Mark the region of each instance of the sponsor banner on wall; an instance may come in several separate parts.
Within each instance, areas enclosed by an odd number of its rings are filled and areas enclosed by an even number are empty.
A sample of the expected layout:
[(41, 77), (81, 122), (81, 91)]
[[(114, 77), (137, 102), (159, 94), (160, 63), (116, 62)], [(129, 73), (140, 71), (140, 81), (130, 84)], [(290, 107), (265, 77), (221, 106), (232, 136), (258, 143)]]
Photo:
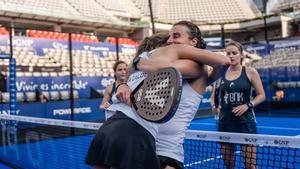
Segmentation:
[(260, 43), (258, 44), (244, 45), (245, 50), (250, 53), (254, 53), (259, 55), (261, 56), (265, 56), (269, 54), (270, 54), (270, 52), (273, 47), (273, 45), (261, 44)]
[[(26, 47), (30, 49), (28, 50), (34, 51), (37, 55), (41, 56), (45, 56), (44, 49), (56, 49), (69, 50), (69, 42), (64, 40), (56, 40), (41, 38), (34, 38), (18, 36), (14, 36), (13, 39), (13, 46), (16, 47)], [(103, 42), (96, 43), (94, 42), (84, 42), (72, 41), (72, 49), (75, 50), (91, 51), (95, 54), (101, 57), (103, 56), (101, 52), (108, 52), (110, 51), (115, 52), (116, 50), (116, 45), (114, 44)], [(125, 52), (129, 50), (133, 50), (135, 51), (136, 46), (126, 45), (119, 45), (119, 51), (121, 52)], [(9, 46), (9, 37), (4, 35), (0, 35), (0, 46)]]
[[(59, 119), (70, 120), (71, 118), (71, 110), (70, 105), (71, 107), (70, 101), (53, 101), (55, 102), (38, 103), (40, 102), (30, 103), (20, 103), (16, 105), (16, 114), (22, 116), (36, 117), (43, 118)], [(103, 111), (99, 109), (99, 105), (102, 101), (102, 99), (81, 99), (79, 100), (75, 100), (74, 105), (74, 120), (83, 121), (87, 121), (104, 120), (104, 111)], [(1, 108), (0, 113), (9, 115), (11, 113), (9, 109), (9, 104), (1, 104)]]
[[(57, 91), (70, 90), (71, 86), (70, 82), (70, 78), (69, 76), (66, 76), (62, 77), (19, 77), (17, 78), (16, 87), (17, 92), (26, 92), (39, 90), (42, 91)], [(111, 77), (106, 77), (108, 78), (102, 77), (73, 77), (73, 89), (78, 91), (79, 93), (79, 97), (86, 98), (90, 97), (90, 89), (93, 88), (101, 90), (105, 88), (107, 85), (111, 84), (115, 80)]]
[(199, 105), (199, 108), (197, 109), (210, 109), (211, 108), (210, 104), (210, 100), (211, 92), (207, 92), (202, 95), (203, 97)]

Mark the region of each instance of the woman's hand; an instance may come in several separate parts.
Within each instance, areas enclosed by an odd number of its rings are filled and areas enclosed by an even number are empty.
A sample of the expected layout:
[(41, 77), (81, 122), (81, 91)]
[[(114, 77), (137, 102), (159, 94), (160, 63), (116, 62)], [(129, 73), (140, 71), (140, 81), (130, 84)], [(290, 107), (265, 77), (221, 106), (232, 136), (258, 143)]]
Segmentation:
[(116, 92), (116, 96), (119, 101), (126, 104), (130, 106), (131, 104), (130, 98), (131, 90), (129, 87), (130, 86), (124, 85), (120, 85), (122, 86), (119, 86)]
[(219, 115), (220, 109), (215, 106), (216, 105), (211, 105), (211, 110), (214, 115)]
[(234, 116), (238, 116), (239, 117), (243, 115), (249, 108), (247, 104), (244, 104), (240, 105), (236, 107), (234, 107), (232, 112), (236, 115)]
[(100, 109), (107, 109), (110, 105), (110, 103), (109, 102), (105, 102), (100, 105)]

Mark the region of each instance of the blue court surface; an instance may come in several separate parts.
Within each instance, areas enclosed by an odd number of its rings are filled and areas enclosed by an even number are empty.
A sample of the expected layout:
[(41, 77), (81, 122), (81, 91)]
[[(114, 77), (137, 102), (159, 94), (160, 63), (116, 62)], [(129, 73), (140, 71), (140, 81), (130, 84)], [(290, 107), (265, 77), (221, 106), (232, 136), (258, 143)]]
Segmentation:
[(12, 168), (5, 165), (6, 164), (1, 164), (0, 162), (0, 168), (3, 169), (12, 169)]
[[(92, 168), (84, 163), (85, 158), (89, 145), (94, 134), (88, 134), (70, 137), (52, 138), (48, 135), (32, 132), (28, 132), (25, 138), (31, 141), (23, 144), (14, 144), (0, 147), (0, 154), (1, 160), (8, 161), (13, 164), (28, 169), (50, 169), (79, 168), (77, 169)], [(213, 142), (206, 142), (191, 140), (185, 140), (185, 168), (223, 168), (223, 161), (220, 152), (220, 145)], [(263, 166), (261, 168), (269, 168), (264, 166), (272, 166), (271, 168), (300, 168), (299, 159), (300, 150), (285, 149), (280, 149), (266, 148), (258, 146), (257, 150), (258, 154), (257, 157), (265, 160), (257, 160), (258, 165)], [(300, 118), (274, 117), (257, 117), (259, 134), (287, 135), (291, 136), (300, 135)], [(212, 131), (216, 130), (216, 121), (211, 117), (207, 118), (195, 119), (191, 124), (190, 129), (201, 130), (208, 130)], [(243, 160), (241, 154), (240, 148), (236, 148), (236, 166), (241, 166), (243, 169)], [(295, 161), (291, 163), (288, 161)]]
[[(291, 136), (295, 136), (300, 135), (300, 117), (274, 117), (258, 116), (257, 119), (257, 124), (258, 134), (265, 134), (278, 135)], [(191, 122), (190, 129), (197, 130), (203, 130), (216, 131), (216, 127), (217, 123), (215, 119), (213, 117), (210, 117), (206, 118), (202, 118), (196, 119)]]
[[(186, 145), (194, 145), (192, 146), (185, 146), (185, 168), (223, 168), (224, 164), (220, 150), (220, 145), (210, 142), (195, 141), (191, 140), (185, 140)], [(258, 168), (279, 168), (277, 169), (286, 168), (296, 169), (300, 168), (300, 150), (291, 148), (273, 148), (261, 146), (257, 146), (257, 162)], [(296, 136), (300, 135), (300, 118), (292, 117), (257, 117), (258, 134), (276, 135), (289, 136)], [(207, 118), (201, 118), (193, 120), (190, 126), (190, 129), (195, 130), (203, 130), (216, 131), (216, 121), (212, 116)], [(241, 147), (237, 146), (235, 153), (236, 156), (235, 163), (236, 168), (244, 168), (243, 158), (242, 154)], [(197, 146), (200, 151), (193, 148)]]

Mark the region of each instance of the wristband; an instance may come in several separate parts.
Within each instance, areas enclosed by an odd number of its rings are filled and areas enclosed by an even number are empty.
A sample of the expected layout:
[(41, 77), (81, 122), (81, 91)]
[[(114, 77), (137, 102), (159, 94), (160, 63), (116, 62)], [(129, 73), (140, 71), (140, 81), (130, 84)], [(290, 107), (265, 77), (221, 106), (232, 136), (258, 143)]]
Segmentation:
[(254, 108), (254, 105), (251, 101), (247, 103), (247, 106), (252, 109)]
[(127, 85), (128, 87), (127, 83), (123, 82), (123, 83), (118, 84), (115, 90), (116, 92), (120, 86), (123, 85)]

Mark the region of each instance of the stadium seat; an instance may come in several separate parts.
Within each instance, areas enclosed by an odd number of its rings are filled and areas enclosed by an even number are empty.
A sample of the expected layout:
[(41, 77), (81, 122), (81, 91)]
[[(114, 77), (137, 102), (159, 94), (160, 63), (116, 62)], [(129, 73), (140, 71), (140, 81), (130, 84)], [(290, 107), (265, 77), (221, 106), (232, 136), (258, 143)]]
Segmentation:
[(32, 77), (33, 76), (32, 72), (24, 72), (24, 76), (27, 77)]
[(4, 92), (0, 94), (2, 94), (2, 98), (1, 96), (2, 99), (2, 102), (5, 103), (9, 103), (10, 101), (10, 96), (9, 92)]
[(70, 99), (70, 92), (68, 91), (60, 91), (60, 95), (62, 100), (66, 100)]
[(50, 95), (48, 91), (42, 91), (41, 94), (48, 100), (50, 100)]
[(283, 82), (277, 82), (277, 87), (281, 88), (285, 87), (284, 86)]
[(22, 77), (25, 76), (24, 72), (16, 72), (16, 76), (18, 77)]
[(16, 95), (17, 102), (24, 102), (25, 100), (25, 96), (23, 92), (17, 92)]
[(79, 97), (79, 92), (76, 90), (74, 90), (73, 93), (73, 97), (74, 99), (78, 99)]
[(36, 101), (36, 92), (25, 92), (25, 97), (27, 102), (32, 102)]
[(53, 77), (57, 77), (58, 76), (57, 72), (49, 72), (50, 76)]
[(50, 77), (49, 72), (43, 72), (40, 74), (44, 77), (49, 77), (49, 75)]
[(60, 100), (60, 95), (58, 91), (50, 91), (50, 99), (51, 101), (55, 101)]
[(296, 88), (297, 86), (297, 82), (296, 81), (292, 81), (291, 83), (290, 81), (290, 87), (292, 88)]
[(290, 83), (288, 82), (283, 82), (282, 85), (283, 83), (283, 88), (286, 89), (286, 88), (290, 88)]

